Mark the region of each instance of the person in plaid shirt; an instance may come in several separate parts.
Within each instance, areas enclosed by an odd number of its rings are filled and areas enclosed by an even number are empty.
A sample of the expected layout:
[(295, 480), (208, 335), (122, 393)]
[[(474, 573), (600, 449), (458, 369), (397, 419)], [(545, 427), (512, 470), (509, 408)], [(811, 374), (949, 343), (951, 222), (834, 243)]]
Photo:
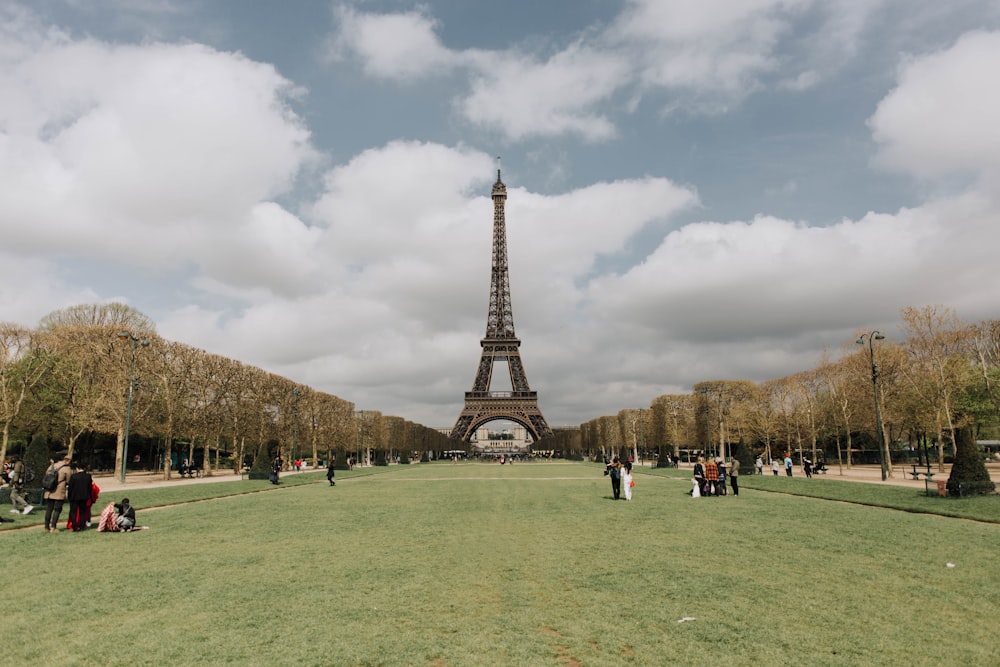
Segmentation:
[(717, 487), (719, 478), (718, 471), (718, 467), (714, 459), (709, 458), (705, 465), (705, 471), (706, 483), (709, 495), (717, 495), (718, 491)]

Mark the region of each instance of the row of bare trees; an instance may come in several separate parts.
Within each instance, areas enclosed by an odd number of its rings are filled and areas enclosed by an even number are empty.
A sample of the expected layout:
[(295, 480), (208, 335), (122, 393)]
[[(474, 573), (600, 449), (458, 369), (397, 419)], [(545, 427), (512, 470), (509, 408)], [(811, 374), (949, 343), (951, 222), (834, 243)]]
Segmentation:
[(878, 443), (875, 423), (871, 355), (874, 351), (883, 421), (885, 452), (891, 475), (893, 450), (904, 445), (914, 451), (934, 451), (939, 468), (947, 452), (953, 453), (955, 430), (969, 425), (981, 432), (996, 431), (1000, 418), (1000, 319), (971, 324), (961, 321), (952, 309), (940, 306), (902, 309), (901, 328), (907, 338), (901, 341), (877, 338), (872, 346), (847, 344), (836, 361), (826, 354), (817, 367), (790, 376), (758, 383), (744, 380), (715, 380), (696, 383), (691, 393), (656, 396), (648, 409), (624, 409), (616, 415), (597, 418), (581, 425), (581, 447), (594, 453), (636, 451), (645, 444), (678, 455), (682, 449), (696, 449), (725, 457), (733, 444), (743, 442), (768, 459), (791, 452), (817, 460), (819, 449), (836, 449), (838, 461), (851, 467), (860, 435)]
[[(443, 437), (435, 431), (376, 411), (356, 412), (352, 403), (266, 371), (157, 336), (151, 320), (130, 306), (115, 303), (76, 306), (51, 313), (34, 329), (0, 322), (0, 459), (5, 457), (14, 431), (25, 438), (40, 436), (61, 442), (71, 455), (81, 436), (94, 433), (116, 435), (115, 475), (122, 473), (127, 420), (130, 433), (160, 440), (164, 477), (170, 476), (174, 443), (185, 442), (184, 457), (194, 460), (195, 448), (200, 447), (207, 474), (211, 474), (212, 451), (217, 470), (221, 451), (229, 453), (235, 467), (271, 444), (278, 451), (265, 451), (266, 456), (299, 457), (317, 465), (319, 458), (346, 451), (367, 458), (368, 452), (443, 449)], [(132, 382), (132, 401), (127, 400)]]

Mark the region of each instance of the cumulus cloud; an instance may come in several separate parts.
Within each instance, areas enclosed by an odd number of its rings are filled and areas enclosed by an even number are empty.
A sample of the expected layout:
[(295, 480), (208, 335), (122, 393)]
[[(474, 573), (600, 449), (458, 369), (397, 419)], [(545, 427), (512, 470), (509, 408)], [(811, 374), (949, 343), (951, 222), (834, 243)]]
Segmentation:
[(30, 32), (20, 38), (31, 49), (9, 49), (0, 65), (0, 82), (6, 102), (0, 109), (0, 176), (6, 185), (0, 192), (0, 211), (5, 219), (5, 246), (11, 250), (38, 250), (99, 259), (122, 258), (135, 263), (167, 267), (194, 260), (210, 267), (217, 253), (226, 253), (216, 238), (237, 232), (245, 243), (272, 241), (260, 234), (260, 204), (288, 190), (297, 173), (315, 157), (307, 130), (289, 106), (298, 91), (271, 66), (199, 45), (117, 45)]
[(938, 177), (954, 172), (998, 172), (1000, 168), (1000, 135), (995, 130), (996, 119), (1000, 116), (1000, 88), (996, 84), (997, 80), (995, 63), (1000, 62), (1000, 32), (977, 31), (963, 36), (951, 47), (938, 52), (908, 59), (901, 67), (896, 88), (882, 100), (869, 122), (875, 139), (880, 145), (879, 163), (921, 177)]
[[(694, 3), (683, 0), (630, 0), (611, 24), (593, 26), (572, 42), (544, 53), (517, 44), (498, 51), (448, 49), (436, 35), (437, 23), (422, 10), (390, 14), (365, 13), (345, 4), (337, 7), (331, 54), (338, 59), (357, 57), (367, 75), (404, 82), (455, 68), (466, 73), (469, 91), (454, 98), (454, 108), (470, 123), (498, 129), (514, 141), (536, 136), (576, 135), (590, 141), (608, 141), (618, 134), (614, 118), (622, 112), (632, 113), (643, 96), (652, 92), (671, 97), (667, 107), (712, 113), (724, 111), (761, 87), (785, 61), (778, 50), (798, 19), (812, 10), (819, 13), (822, 24), (810, 33), (809, 47), (824, 43), (841, 56), (853, 47), (871, 3), (843, 2), (817, 9), (815, 0), (754, 0), (738, 3), (716, 0)], [(780, 87), (800, 90), (814, 85), (831, 66), (829, 57), (778, 75)]]
[(345, 4), (335, 7), (336, 32), (331, 38), (327, 54), (330, 59), (339, 60), (355, 55), (360, 59), (366, 73), (376, 77), (405, 81), (424, 75), (438, 74), (455, 64), (456, 55), (442, 45), (434, 32), (437, 23), (420, 10), (391, 14), (362, 13)]

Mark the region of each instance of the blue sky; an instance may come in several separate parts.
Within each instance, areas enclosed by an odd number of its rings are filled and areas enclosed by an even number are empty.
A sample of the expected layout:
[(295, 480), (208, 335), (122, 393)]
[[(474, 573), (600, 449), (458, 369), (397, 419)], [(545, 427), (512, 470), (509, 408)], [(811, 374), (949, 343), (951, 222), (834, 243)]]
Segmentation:
[(1000, 6), (996, 1), (852, 0), (660, 0), (529, 2), (316, 2), (0, 0), (0, 318), (32, 326), (47, 312), (76, 303), (123, 300), (152, 317), (163, 336), (255, 364), (358, 404), (433, 426), (452, 425), (474, 376), (486, 319), (495, 156), (503, 160), (514, 315), (526, 372), (550, 425), (573, 425), (711, 379), (769, 379), (813, 367), (825, 351), (837, 356), (866, 327), (896, 334), (901, 307), (945, 304), (970, 322), (999, 316), (994, 250), (1000, 237), (1000, 132)]

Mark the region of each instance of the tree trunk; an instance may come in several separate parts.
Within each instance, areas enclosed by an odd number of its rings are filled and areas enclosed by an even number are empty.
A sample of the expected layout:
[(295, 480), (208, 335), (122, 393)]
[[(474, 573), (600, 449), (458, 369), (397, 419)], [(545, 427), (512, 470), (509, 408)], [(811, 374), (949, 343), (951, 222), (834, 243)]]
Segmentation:
[[(124, 442), (125, 434), (123, 425), (118, 427), (117, 436), (115, 461), (114, 476), (117, 480), (121, 478), (123, 462)], [(70, 443), (68, 450), (70, 458), (72, 456), (74, 443)]]

